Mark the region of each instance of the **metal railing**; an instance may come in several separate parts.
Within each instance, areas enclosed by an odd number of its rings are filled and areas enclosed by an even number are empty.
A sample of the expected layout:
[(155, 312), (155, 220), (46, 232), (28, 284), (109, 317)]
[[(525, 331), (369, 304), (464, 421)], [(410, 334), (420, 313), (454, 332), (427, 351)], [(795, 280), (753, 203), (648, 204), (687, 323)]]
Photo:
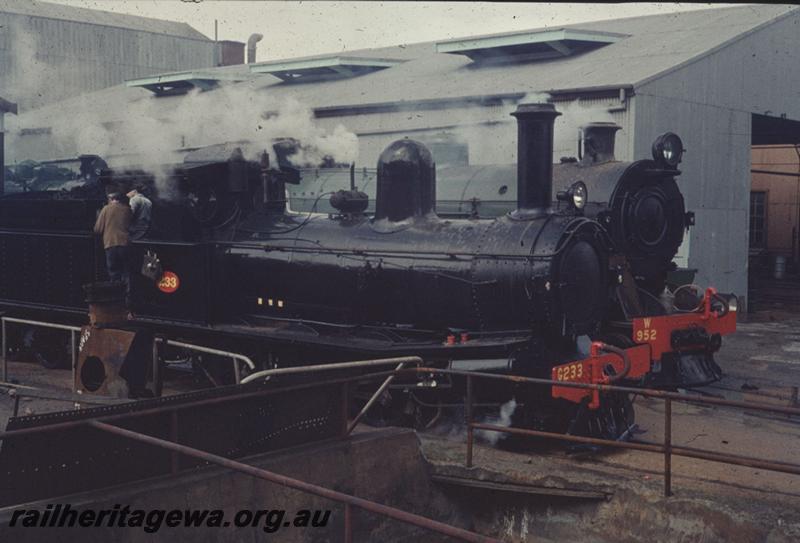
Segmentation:
[[(78, 393), (76, 376), (78, 351), (77, 334), (81, 332), (81, 327), (41, 321), (4, 316), (0, 316), (0, 348), (2, 348), (2, 369), (0, 381), (8, 382), (8, 358), (7, 323), (22, 324), (37, 327), (61, 330), (70, 332), (72, 384), (72, 393)], [(164, 337), (156, 337), (154, 342), (153, 355), (153, 381), (155, 387), (160, 388), (159, 378), (160, 373), (158, 344), (169, 345), (191, 351), (209, 354), (231, 359), (233, 365), (234, 377), (237, 384), (241, 382), (241, 374), (239, 362), (246, 364), (251, 370), (255, 370), (255, 364), (250, 358), (242, 354), (169, 339)]]
[(2, 381), (8, 382), (8, 366), (7, 323), (12, 323), (23, 324), (45, 328), (64, 330), (70, 332), (72, 384), (72, 392), (77, 393), (76, 381), (77, 359), (77, 347), (76, 334), (80, 332), (80, 327), (47, 322), (10, 317), (4, 316), (0, 316), (0, 340), (2, 351)]
[[(392, 370), (281, 388), (273, 388), (217, 398), (196, 400), (180, 404), (157, 407), (129, 413), (100, 417), (88, 420), (57, 423), (45, 426), (0, 432), (0, 441), (31, 433), (65, 429), (89, 424), (105, 431), (109, 431), (172, 450), (177, 455), (186, 454), (294, 488), (326, 497), (401, 520), (411, 514), (401, 512), (387, 513), (384, 506), (318, 487), (312, 492), (313, 485), (295, 480), (288, 481), (280, 476), (231, 460), (171, 442), (121, 429), (107, 424), (113, 421), (219, 403), (233, 400), (304, 389), (319, 385), (340, 384), (345, 387), (341, 408), (345, 414), (349, 409), (349, 395), (347, 391), (350, 384), (383, 378), (383, 383), (359, 417), (373, 404), (376, 396), (388, 386), (387, 380), (402, 375), (447, 375), (464, 377), (466, 382), (465, 417), (467, 429), (465, 464), (468, 469), (473, 466), (474, 430), (483, 430), (614, 448), (635, 450), (664, 455), (664, 496), (672, 496), (672, 456), (679, 456), (791, 474), (800, 475), (800, 464), (767, 460), (760, 458), (674, 445), (672, 441), (672, 402), (728, 407), (796, 416), (800, 416), (800, 408), (788, 407), (707, 397), (690, 397), (672, 392), (602, 384), (594, 384), (424, 367), (412, 368), (396, 368)], [(474, 379), (499, 380), (519, 385), (543, 385), (639, 395), (665, 401), (663, 443), (620, 441), (479, 423), (473, 420)], [(407, 522), (469, 541), (490, 541), (485, 537), (462, 531), (457, 535), (426, 524), (435, 522), (422, 516)], [(354, 424), (347, 424), (347, 416), (340, 436), (346, 437), (354, 428)], [(296, 373), (308, 372), (310, 367), (300, 367)], [(281, 373), (291, 373), (292, 368), (280, 368)], [(408, 363), (417, 361), (417, 357), (409, 357)], [(383, 359), (385, 363), (404, 359)], [(177, 459), (174, 465), (177, 472)]]
[[(343, 542), (349, 543), (353, 542), (353, 507), (357, 508), (464, 541), (479, 543), (500, 543), (500, 540), (479, 534), (389, 506), (269, 471), (225, 457), (183, 445), (177, 442), (176, 421), (175, 412), (182, 410), (293, 391), (299, 391), (325, 385), (340, 384), (344, 390), (341, 408), (345, 416), (339, 437), (346, 438), (352, 430), (352, 425), (346, 423), (349, 409), (349, 388), (351, 383), (379, 378), (394, 378), (403, 369), (303, 384), (280, 388), (263, 389), (234, 395), (192, 400), (178, 404), (165, 405), (142, 410), (98, 417), (84, 420), (56, 423), (35, 427), (0, 432), (0, 441), (37, 433), (57, 431), (86, 426), (172, 451), (172, 473), (179, 473), (179, 455), (185, 455), (306, 493), (329, 499), (345, 505)], [(145, 416), (172, 412), (171, 441), (133, 431), (111, 424), (115, 421), (123, 421)], [(401, 364), (419, 362), (418, 356), (361, 362), (379, 363), (393, 363), (399, 360)], [(304, 373), (308, 371), (307, 367), (284, 368), (280, 370), (296, 369), (295, 373)]]
[(365, 499), (293, 478), (179, 444), (175, 442), (150, 436), (98, 421), (89, 421), (90, 426), (116, 435), (166, 449), (252, 476), (269, 482), (345, 504), (343, 542), (348, 543), (353, 542), (353, 521), (352, 508), (355, 507), (425, 529), (465, 541), (478, 543), (499, 542), (499, 540), (449, 525), (438, 521)]
[[(474, 430), (480, 430), (497, 432), (615, 448), (636, 450), (664, 454), (664, 496), (672, 496), (672, 456), (680, 456), (791, 474), (800, 475), (800, 464), (766, 460), (759, 458), (674, 445), (672, 441), (672, 401), (729, 407), (758, 411), (800, 416), (800, 408), (777, 406), (758, 403), (694, 396), (690, 397), (673, 392), (600, 384), (583, 383), (516, 376), (480, 373), (432, 368), (416, 368), (408, 371), (463, 376), (466, 380), (465, 421), (467, 428), (465, 467), (472, 468), (473, 464)], [(543, 385), (632, 394), (665, 401), (664, 420), (664, 438), (663, 443), (619, 441), (535, 430), (507, 427), (475, 422), (473, 418), (474, 392), (473, 379), (486, 379), (503, 380), (517, 384)]]

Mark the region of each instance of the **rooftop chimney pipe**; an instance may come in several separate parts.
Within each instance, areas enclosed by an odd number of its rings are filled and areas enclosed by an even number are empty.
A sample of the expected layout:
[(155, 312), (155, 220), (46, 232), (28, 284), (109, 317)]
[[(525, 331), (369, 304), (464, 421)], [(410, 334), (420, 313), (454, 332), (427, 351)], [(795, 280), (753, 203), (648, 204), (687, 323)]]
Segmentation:
[(256, 44), (264, 38), (262, 34), (255, 33), (250, 35), (247, 42), (247, 64), (256, 63)]
[(616, 132), (622, 127), (612, 122), (593, 122), (582, 127), (583, 136), (582, 141), (583, 150), (581, 163), (589, 165), (615, 161), (615, 138)]
[(552, 194), (552, 177), (554, 138), (554, 120), (560, 113), (556, 111), (553, 104), (543, 103), (541, 104), (520, 104), (515, 112), (511, 114), (517, 118), (518, 132), (517, 210), (511, 215), (520, 218), (534, 217), (545, 213), (551, 204)]

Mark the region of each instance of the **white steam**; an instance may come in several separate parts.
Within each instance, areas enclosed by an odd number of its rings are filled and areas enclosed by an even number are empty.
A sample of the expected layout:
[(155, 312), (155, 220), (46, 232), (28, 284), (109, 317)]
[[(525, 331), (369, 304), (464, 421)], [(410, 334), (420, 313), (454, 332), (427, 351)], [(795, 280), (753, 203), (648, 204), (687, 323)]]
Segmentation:
[(532, 103), (540, 104), (547, 103), (551, 100), (551, 95), (547, 93), (528, 93), (517, 103), (522, 104), (534, 104)]
[[(440, 132), (433, 132), (428, 136), (448, 139), (457, 144), (466, 144), (469, 149), (469, 161), (471, 165), (488, 164), (507, 164), (517, 162), (517, 133), (516, 122), (511, 115), (520, 104), (547, 103), (552, 99), (551, 95), (544, 93), (529, 93), (518, 101), (506, 101), (490, 110), (485, 108), (471, 107), (466, 103), (458, 112), (459, 125)], [(553, 163), (558, 163), (562, 157), (577, 157), (580, 127), (592, 122), (614, 122), (614, 117), (608, 110), (609, 104), (576, 100), (569, 102), (558, 102), (554, 104), (557, 111), (562, 114), (555, 119)]]
[[(488, 424), (510, 428), (513, 414), (517, 407), (517, 401), (513, 398), (502, 405), (498, 417), (490, 417), (483, 420), (481, 422)], [(496, 446), (503, 434), (499, 432), (480, 430), (475, 431), (476, 437), (487, 442), (492, 446)]]
[(252, 89), (245, 85), (231, 85), (211, 92), (193, 91), (181, 97), (160, 98), (147, 96), (131, 100), (123, 105), (92, 105), (93, 95), (85, 95), (79, 99), (76, 107), (48, 118), (52, 133), (52, 149), (57, 149), (60, 155), (96, 154), (109, 159), (112, 164), (138, 168), (155, 175), (159, 190), (170, 191), (165, 184), (170, 164), (181, 163), (184, 154), (181, 150), (236, 141), (247, 159), (257, 160), (263, 151), (269, 152), (272, 166), (278, 164), (272, 148), (273, 141), (283, 138), (297, 139), (303, 148), (289, 159), (298, 167), (317, 165), (327, 156), (341, 163), (355, 162), (358, 155), (358, 137), (342, 125), (326, 130), (316, 125), (312, 109), (292, 98), (275, 99), (265, 92)]
[(556, 108), (562, 115), (556, 118), (554, 129), (554, 162), (558, 163), (561, 157), (576, 157), (580, 132), (580, 128), (591, 122), (614, 122), (614, 118), (608, 110), (608, 106), (588, 105), (576, 100), (572, 102), (556, 104)]

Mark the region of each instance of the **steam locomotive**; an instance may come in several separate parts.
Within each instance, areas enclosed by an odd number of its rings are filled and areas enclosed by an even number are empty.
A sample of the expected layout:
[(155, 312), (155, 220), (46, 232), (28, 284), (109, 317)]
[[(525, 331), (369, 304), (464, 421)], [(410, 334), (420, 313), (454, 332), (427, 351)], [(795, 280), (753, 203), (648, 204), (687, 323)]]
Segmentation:
[[(678, 295), (677, 302), (669, 290), (664, 297), (669, 272), (677, 268), (672, 262), (682, 241), (684, 232), (694, 225), (694, 213), (686, 210), (683, 197), (675, 180), (684, 149), (680, 138), (672, 133), (663, 134), (653, 144), (653, 160), (617, 161), (614, 152), (615, 133), (621, 126), (607, 122), (594, 122), (582, 127), (577, 157), (564, 157), (553, 167), (553, 206), (558, 209), (571, 205), (569, 200), (578, 198), (584, 216), (599, 221), (614, 240), (617, 251), (625, 254), (624, 282), (615, 291), (600, 329), (593, 337), (623, 347), (632, 346), (630, 338), (633, 318), (659, 316), (696, 307), (696, 300), (686, 295), (685, 286), (677, 284), (669, 285)], [(513, 211), (516, 205), (516, 165), (490, 165), (448, 166), (437, 170), (437, 213), (446, 217), (498, 217)], [(292, 208), (301, 211), (316, 209), (331, 211), (315, 196), (327, 191), (357, 187), (374, 198), (375, 171), (338, 168), (305, 169), (299, 184), (290, 189)], [(677, 357), (648, 375), (647, 384), (654, 387), (685, 388), (703, 385), (721, 379), (722, 371), (714, 361), (706, 358)]]
[[(659, 365), (694, 360), (694, 367), (711, 364), (721, 336), (735, 328), (735, 306), (710, 288), (697, 303), (699, 309), (676, 315), (633, 318), (625, 350), (587, 339), (601, 334), (630, 276), (629, 270), (647, 270), (647, 261), (619, 228), (632, 228), (648, 241), (650, 202), (629, 225), (626, 194), (652, 193), (654, 180), (668, 191), (668, 201), (683, 214), (683, 199), (668, 188), (678, 173), (666, 153), (619, 168), (624, 182), (612, 193), (610, 206), (594, 215), (586, 209), (586, 183), (573, 177), (553, 206), (553, 125), (558, 114), (552, 104), (525, 104), (515, 111), (518, 127), (517, 206), (510, 214), (490, 219), (444, 219), (436, 215), (436, 172), (431, 153), (420, 143), (404, 139), (391, 144), (378, 159), (375, 216), (365, 214), (369, 198), (358, 190), (339, 191), (330, 198), (336, 213), (297, 213), (286, 210), (286, 183), (298, 183), (298, 173), (287, 166), (285, 145), (275, 145), (279, 166), (272, 169), (267, 152), (258, 163), (246, 160), (236, 145), (190, 152), (167, 180), (171, 192), (155, 199), (151, 234), (133, 244), (139, 263), (146, 254), (161, 267), (157, 282), (135, 273), (132, 290), (135, 335), (143, 329), (247, 355), (264, 367), (401, 355), (419, 355), (432, 365), (447, 367), (466, 361), (477, 367), (563, 381), (643, 383)], [(0, 197), (0, 308), (18, 316), (84, 323), (86, 311), (81, 286), (103, 278), (102, 258), (90, 229), (106, 191), (143, 178), (142, 172), (105, 170), (97, 157), (83, 157), (84, 184), (68, 191), (29, 191)], [(626, 395), (555, 386), (536, 389), (489, 391), (497, 404), (519, 394), (524, 405), (519, 415), (527, 426), (617, 438), (626, 433), (632, 422), (632, 407)], [(451, 383), (450, 395), (459, 395), (457, 383)], [(417, 405), (441, 400), (435, 395)], [(413, 400), (397, 393), (401, 403)], [(617, 213), (615, 194), (622, 199)]]

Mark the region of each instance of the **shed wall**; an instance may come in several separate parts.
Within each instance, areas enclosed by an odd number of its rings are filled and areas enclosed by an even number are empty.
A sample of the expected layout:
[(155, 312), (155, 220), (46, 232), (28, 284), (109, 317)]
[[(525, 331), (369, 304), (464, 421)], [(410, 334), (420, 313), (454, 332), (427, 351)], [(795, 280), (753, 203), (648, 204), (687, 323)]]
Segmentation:
[(655, 95), (636, 94), (635, 123), (635, 151), (638, 156), (649, 155), (652, 143), (659, 134), (669, 131), (679, 134), (687, 150), (680, 168), (682, 172), (678, 182), (686, 202), (687, 209), (696, 212), (696, 223), (681, 248), (677, 262), (699, 270), (696, 282), (702, 285), (712, 285), (723, 291), (734, 292), (743, 297), (747, 291), (749, 192), (750, 188), (750, 137), (751, 115), (745, 112)]
[(680, 252), (688, 255), (688, 266), (699, 269), (697, 282), (744, 296), (747, 290), (748, 242), (752, 113), (782, 115), (790, 119), (800, 119), (800, 72), (797, 68), (796, 54), (800, 32), (800, 14), (795, 12), (743, 35), (712, 52), (647, 81), (636, 87), (635, 150), (637, 154), (648, 152), (653, 138), (663, 131), (671, 130), (680, 134), (688, 150), (681, 166), (683, 173), (679, 182), (689, 209), (696, 211), (697, 223)]
[(709, 54), (652, 79), (637, 86), (637, 92), (665, 96), (687, 101), (778, 117), (784, 113), (788, 119), (800, 120), (800, 70), (798, 66), (797, 53), (800, 48), (800, 12), (794, 11), (785, 16), (741, 36)]
[(0, 94), (20, 104), (21, 110), (26, 110), (82, 93), (117, 85), (125, 80), (166, 72), (211, 67), (216, 65), (216, 46), (213, 41), (174, 36), (152, 32), (0, 12)]

